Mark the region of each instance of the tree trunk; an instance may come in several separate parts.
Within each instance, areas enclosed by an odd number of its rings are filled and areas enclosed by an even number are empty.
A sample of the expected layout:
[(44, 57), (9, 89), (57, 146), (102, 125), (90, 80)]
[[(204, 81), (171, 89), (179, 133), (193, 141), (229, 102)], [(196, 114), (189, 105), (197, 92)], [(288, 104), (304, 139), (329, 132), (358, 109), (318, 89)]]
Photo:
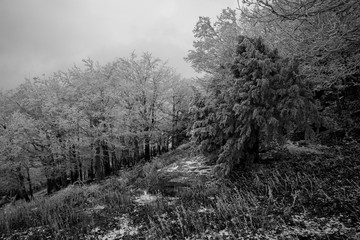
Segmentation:
[(165, 152), (168, 152), (169, 150), (169, 137), (166, 137), (165, 144)]
[(51, 194), (53, 189), (54, 189), (54, 184), (52, 179), (50, 178), (48, 178), (46, 179), (47, 183), (46, 181), (47, 189), (47, 194), (49, 195)]
[(124, 149), (123, 151), (122, 149), (121, 158), (122, 166), (125, 167), (129, 167), (130, 163), (129, 162), (129, 151), (128, 149)]
[(95, 144), (95, 162), (94, 169), (95, 175), (97, 179), (98, 180), (102, 180), (104, 177), (104, 172), (102, 160), (101, 153), (101, 146), (99, 141), (98, 140)]
[(176, 130), (178, 118), (176, 110), (175, 97), (174, 95), (173, 97), (173, 107), (172, 112), (173, 110), (172, 129), (171, 144), (171, 148), (173, 151), (176, 147), (177, 143), (177, 130)]
[(253, 124), (252, 130), (251, 134), (249, 138), (245, 143), (244, 150), (244, 158), (245, 168), (251, 168), (253, 164), (259, 162), (259, 148), (260, 144), (259, 137), (259, 128), (257, 125)]
[(28, 203), (30, 200), (30, 198), (29, 198), (26, 190), (24, 181), (24, 177), (21, 172), (21, 168), (19, 167), (18, 166), (17, 171), (19, 183), (19, 187), (18, 192), (16, 198), (16, 200), (21, 199), (25, 199)]
[(137, 137), (135, 135), (134, 140), (134, 158), (135, 164), (139, 162), (140, 158), (139, 149), (139, 142)]
[(110, 151), (111, 159), (111, 163), (113, 171), (113, 173), (114, 173), (120, 169), (119, 163), (118, 160), (116, 153), (116, 150), (114, 146), (111, 152)]
[(161, 136), (158, 141), (157, 148), (158, 154), (161, 155), (162, 153), (162, 148), (161, 144), (162, 146), (161, 141)]
[(55, 178), (49, 177), (51, 178), (47, 178), (47, 193), (48, 195), (52, 194), (52, 193), (57, 191), (60, 190), (60, 187), (57, 182), (57, 179)]
[(29, 188), (29, 194), (32, 200), (34, 198), (33, 195), (33, 188), (31, 179), (30, 172), (28, 167), (26, 167), (27, 177)]
[(166, 147), (166, 143), (167, 145), (166, 141), (166, 137), (163, 136), (161, 139), (162, 150), (163, 154), (165, 152), (167, 152)]
[(88, 177), (90, 180), (94, 180), (95, 176), (94, 171), (94, 159), (92, 156), (90, 162), (90, 167), (88, 171)]
[(102, 151), (102, 159), (104, 170), (104, 174), (105, 176), (109, 176), (111, 173), (112, 172), (110, 164), (109, 148), (107, 143), (106, 141), (102, 141), (101, 145)]
[(145, 146), (144, 155), (145, 161), (148, 161), (146, 162), (150, 161), (150, 138), (148, 134), (149, 128), (150, 127), (146, 127), (145, 130), (146, 135), (145, 136)]
[(77, 161), (77, 157), (74, 143), (70, 148), (70, 156), (71, 170), (70, 174), (71, 182), (73, 183), (79, 180), (79, 166)]
[(79, 176), (79, 180), (81, 181), (85, 180), (83, 178), (82, 163), (80, 157), (80, 156), (77, 157), (78, 163), (78, 168)]

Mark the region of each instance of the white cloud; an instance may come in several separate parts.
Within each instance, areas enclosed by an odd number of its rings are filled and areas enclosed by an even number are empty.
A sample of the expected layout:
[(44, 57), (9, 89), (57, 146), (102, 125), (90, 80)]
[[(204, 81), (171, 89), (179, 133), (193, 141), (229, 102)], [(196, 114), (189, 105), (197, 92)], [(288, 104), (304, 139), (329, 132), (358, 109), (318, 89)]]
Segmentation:
[(192, 47), (193, 36), (192, 31), (197, 21), (199, 16), (209, 16), (213, 18), (220, 13), (223, 8), (236, 6), (236, 0), (141, 0), (135, 1), (113, 0), (60, 0), (56, 1), (44, 0), (0, 0), (0, 88), (13, 88), (23, 81), (24, 77), (31, 77), (40, 75), (44, 73), (50, 74), (55, 71), (68, 69), (75, 63), (80, 64), (81, 59), (90, 57), (103, 63), (110, 61), (117, 57), (127, 57), (134, 49), (139, 54), (145, 50), (164, 60), (169, 60), (169, 64), (177, 69), (179, 73), (189, 77), (194, 74), (190, 66), (182, 60)]

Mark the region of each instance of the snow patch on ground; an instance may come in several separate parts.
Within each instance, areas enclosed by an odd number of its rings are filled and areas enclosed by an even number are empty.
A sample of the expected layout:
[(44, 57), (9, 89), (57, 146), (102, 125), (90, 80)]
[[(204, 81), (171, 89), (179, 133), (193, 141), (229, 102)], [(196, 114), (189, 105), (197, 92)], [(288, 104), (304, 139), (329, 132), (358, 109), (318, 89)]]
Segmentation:
[(288, 141), (284, 146), (291, 154), (295, 154), (299, 153), (306, 154), (316, 154), (320, 155), (324, 153), (323, 152), (317, 149), (320, 147), (312, 146), (313, 145), (305, 146), (299, 146), (290, 141)]
[(140, 205), (144, 205), (149, 204), (155, 201), (160, 197), (158, 196), (149, 194), (146, 190), (145, 190), (142, 195), (139, 196), (133, 201), (139, 204)]
[[(118, 221), (119, 227), (107, 232), (105, 235), (102, 235), (98, 236), (98, 239), (106, 240), (123, 239), (124, 236), (133, 236), (138, 234), (139, 232), (139, 227), (135, 226), (132, 226), (128, 215), (126, 214), (120, 217), (116, 217), (115, 220)], [(95, 234), (101, 232), (101, 230), (98, 226), (91, 231), (92, 234)]]
[(195, 156), (197, 157), (189, 158), (184, 158), (179, 161), (168, 166), (162, 169), (157, 170), (160, 171), (170, 173), (176, 172), (179, 173), (193, 173), (201, 175), (209, 175), (212, 169), (210, 166), (206, 166), (205, 162), (206, 160), (207, 159), (203, 156)]
[(101, 205), (97, 205), (91, 208), (86, 209), (84, 212), (86, 214), (90, 215), (95, 212), (99, 212), (105, 209), (106, 207)]
[(201, 206), (197, 211), (199, 213), (214, 213), (214, 209), (212, 209)]
[[(168, 169), (167, 167), (166, 170), (168, 172), (173, 172), (177, 170), (178, 170), (179, 166), (175, 165), (176, 163), (169, 165)], [(159, 169), (158, 171), (162, 170), (163, 169)]]
[(103, 210), (107, 207), (104, 206), (98, 205), (93, 208), (91, 209), (95, 211)]

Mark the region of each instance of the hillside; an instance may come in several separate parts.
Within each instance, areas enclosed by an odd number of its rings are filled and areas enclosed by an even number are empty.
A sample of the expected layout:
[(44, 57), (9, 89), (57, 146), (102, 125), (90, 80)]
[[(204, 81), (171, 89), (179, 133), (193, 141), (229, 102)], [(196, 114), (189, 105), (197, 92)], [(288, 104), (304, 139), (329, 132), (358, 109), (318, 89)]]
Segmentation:
[[(14, 89), (0, 90), (0, 239), (283, 239), (360, 239), (360, 20), (360, 0), (284, 0), (280, 1), (236, 0), (234, 8), (219, 9), (218, 17), (200, 16), (191, 30), (183, 19), (169, 28), (162, 24), (178, 18), (171, 15), (190, 3), (175, 1), (180, 6), (162, 9), (167, 17), (162, 19), (161, 8), (151, 11), (149, 6), (139, 3), (133, 10), (115, 9), (116, 16), (126, 16), (111, 33), (110, 38), (98, 33), (98, 29), (107, 29), (111, 24), (104, 26), (87, 23), (91, 32), (107, 41), (92, 48), (83, 43), (94, 38), (83, 35), (85, 27), (77, 31), (82, 40), (81, 54), (71, 53), (72, 57), (88, 56), (67, 69), (60, 69), (49, 75), (28, 76)], [(191, 68), (192, 74), (174, 67), (180, 62), (164, 60), (177, 53)], [(24, 58), (24, 62), (36, 62), (37, 58), (48, 59), (42, 63), (63, 68), (50, 59), (31, 54), (32, 60)], [(143, 6), (144, 11), (160, 17), (154, 28), (144, 13), (139, 12)], [(20, 61), (12, 61), (18, 65), (2, 70), (24, 72)], [(193, 34), (191, 50), (186, 46), (185, 32)], [(111, 52), (111, 40), (118, 32), (121, 39)], [(130, 15), (149, 30), (137, 29)], [(46, 24), (57, 30), (61, 26), (46, 18)], [(163, 37), (151, 48), (150, 40), (159, 35)], [(197, 9), (190, 7), (191, 12), (209, 9), (210, 3)], [(100, 55), (111, 53), (114, 58), (107, 62)], [(70, 17), (66, 22), (72, 30), (76, 25)], [(123, 31), (127, 25), (141, 34)], [(124, 55), (130, 48), (129, 42), (136, 44), (136, 49)], [(33, 64), (34, 71), (42, 71), (41, 65)], [(104, 19), (115, 21), (104, 11)], [(72, 39), (76, 34), (59, 34)], [(91, 53), (95, 53), (100, 49), (97, 61)], [(179, 32), (183, 37), (169, 38)], [(42, 43), (50, 53), (55, 50)], [(100, 5), (88, 9), (101, 10)], [(144, 36), (147, 41), (140, 41), (139, 36)], [(8, 62), (16, 56), (11, 53)]]
[(255, 165), (252, 171), (246, 173), (238, 172), (226, 180), (218, 180), (212, 177), (211, 172), (212, 167), (206, 165), (208, 158), (198, 153), (188, 144), (153, 160), (149, 163), (139, 165), (128, 171), (121, 171), (116, 175), (100, 182), (87, 185), (72, 185), (50, 196), (39, 197), (30, 203), (17, 202), (0, 210), (0, 230), (2, 239), (359, 239), (360, 193), (360, 162), (358, 156), (360, 152), (359, 143), (348, 142), (341, 145), (329, 147), (318, 145), (298, 146), (295, 142), (262, 155), (264, 162)]

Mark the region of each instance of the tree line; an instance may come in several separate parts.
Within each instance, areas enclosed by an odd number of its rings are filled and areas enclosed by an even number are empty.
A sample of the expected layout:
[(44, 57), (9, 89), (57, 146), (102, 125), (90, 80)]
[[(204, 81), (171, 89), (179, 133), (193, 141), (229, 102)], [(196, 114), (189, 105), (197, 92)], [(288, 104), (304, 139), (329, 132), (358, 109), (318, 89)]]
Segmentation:
[(119, 58), (105, 65), (96, 64), (91, 60), (85, 60), (82, 68), (76, 66), (65, 72), (60, 71), (50, 77), (28, 80), (16, 89), (1, 94), (0, 171), (16, 181), (19, 190), (31, 189), (31, 169), (41, 167), (46, 178), (49, 193), (70, 182), (104, 178), (122, 168), (134, 165), (176, 147), (188, 137), (206, 154), (214, 155), (215, 173), (219, 176), (226, 176), (236, 169), (249, 169), (254, 162), (260, 161), (260, 153), (264, 147), (282, 143), (300, 133), (301, 139), (327, 141), (333, 137), (359, 139), (360, 133), (359, 119), (360, 69), (360, 2), (356, 0), (346, 1), (324, 0), (283, 0), (279, 1), (243, 0), (237, 9), (225, 8), (214, 21), (207, 17), (200, 17), (193, 31), (195, 40), (192, 49), (185, 58), (201, 76), (190, 80), (184, 79), (165, 63), (146, 52), (140, 58), (133, 53), (127, 58)]
[(69, 183), (103, 178), (123, 168), (133, 166), (141, 160), (148, 161), (153, 157), (176, 147), (185, 137), (186, 120), (191, 99), (191, 89), (185, 80), (164, 62), (145, 52), (140, 58), (134, 54), (127, 58), (120, 58), (108, 64), (101, 65), (89, 59), (83, 61), (84, 67), (75, 66), (67, 71), (60, 71), (49, 77), (29, 79), (14, 90), (2, 94), (0, 159), (2, 176), (8, 179), (6, 183), (16, 181), (18, 194), (27, 197), (27, 193), (32, 196), (33, 188), (30, 170), (40, 166), (46, 179), (48, 193), (58, 190)]

